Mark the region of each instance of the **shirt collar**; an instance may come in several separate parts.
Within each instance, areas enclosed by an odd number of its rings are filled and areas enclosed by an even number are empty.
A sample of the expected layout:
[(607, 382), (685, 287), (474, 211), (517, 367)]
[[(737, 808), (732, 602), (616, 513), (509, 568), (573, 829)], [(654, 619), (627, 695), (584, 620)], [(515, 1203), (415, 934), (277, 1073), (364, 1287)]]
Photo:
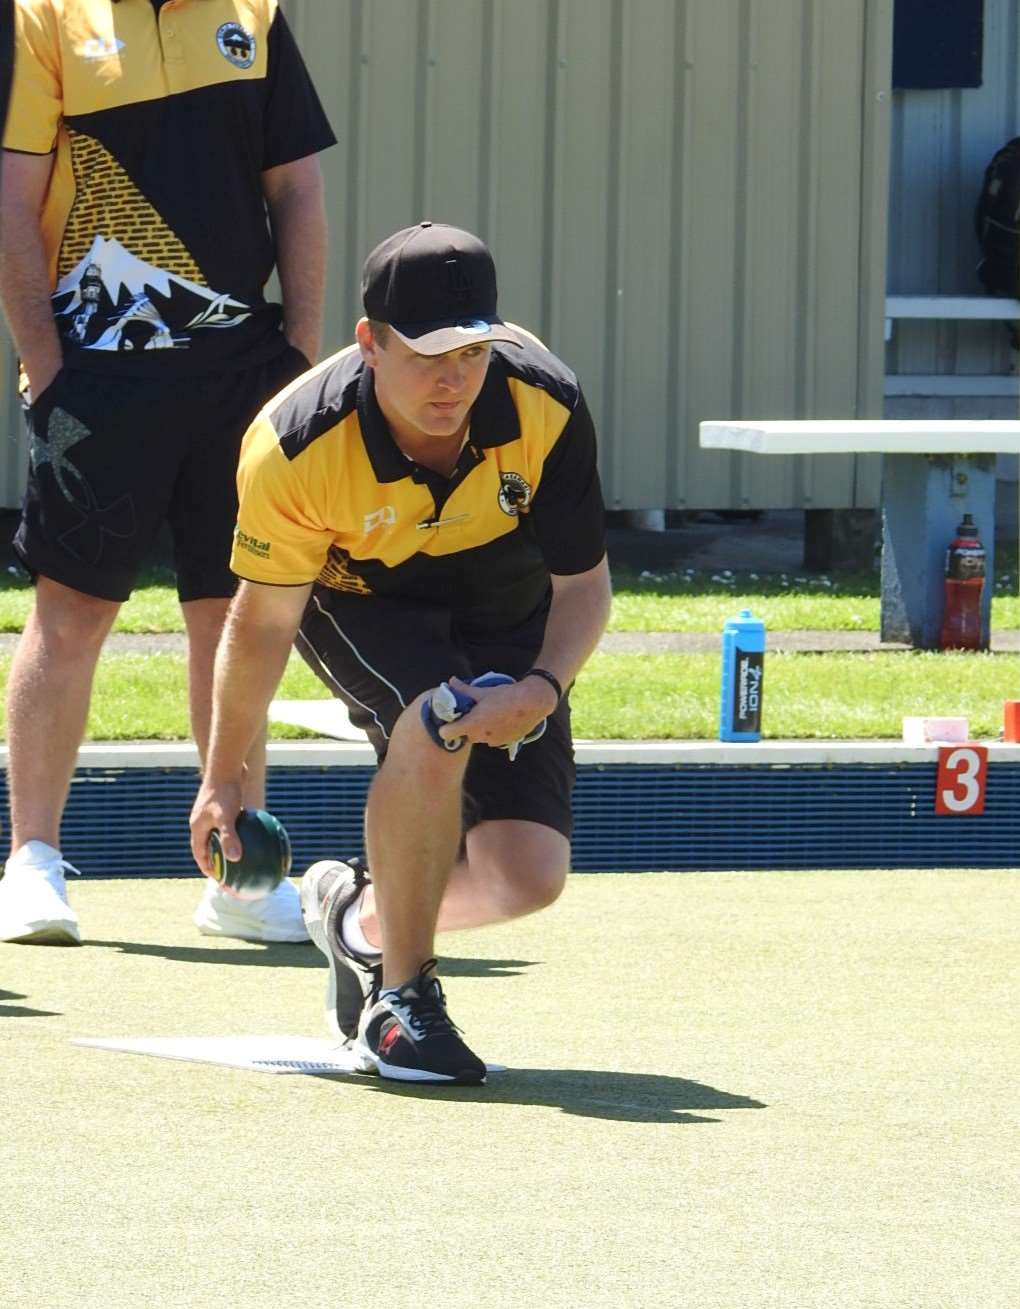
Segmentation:
[(363, 440), (376, 480), (381, 483), (398, 481), (410, 474), (407, 463), (392, 437), (378, 404), (375, 392), (373, 370), (363, 364), (357, 392), (357, 412)]
[[(470, 426), (470, 443), (477, 448), (488, 448), (510, 443), (520, 437), (520, 424), (517, 410), (510, 392), (503, 362), (497, 355), (493, 354), (479, 395), (471, 411)], [(381, 411), (375, 394), (373, 370), (363, 365), (357, 393), (357, 411), (364, 443), (376, 480), (382, 483), (398, 481), (411, 475), (408, 461), (394, 441)]]
[(493, 351), (482, 388), (472, 410), (471, 427), (471, 442), (482, 449), (510, 443), (520, 438), (520, 424), (517, 409), (509, 389), (505, 362), (501, 356)]

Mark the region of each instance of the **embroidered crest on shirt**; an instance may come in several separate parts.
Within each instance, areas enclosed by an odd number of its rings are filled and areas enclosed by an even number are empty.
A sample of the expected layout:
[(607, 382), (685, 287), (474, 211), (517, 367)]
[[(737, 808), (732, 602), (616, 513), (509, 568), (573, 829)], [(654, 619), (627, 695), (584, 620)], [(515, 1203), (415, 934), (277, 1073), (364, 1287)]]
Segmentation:
[(498, 496), (498, 502), (502, 511), (509, 516), (518, 516), (521, 512), (525, 512), (530, 502), (532, 493), (530, 484), (519, 473), (506, 471), (500, 474), (500, 488)]
[(256, 55), (256, 40), (254, 35), (247, 32), (238, 22), (229, 22), (221, 25), (216, 34), (216, 40), (219, 51), (232, 65), (240, 69), (248, 69), (253, 65)]

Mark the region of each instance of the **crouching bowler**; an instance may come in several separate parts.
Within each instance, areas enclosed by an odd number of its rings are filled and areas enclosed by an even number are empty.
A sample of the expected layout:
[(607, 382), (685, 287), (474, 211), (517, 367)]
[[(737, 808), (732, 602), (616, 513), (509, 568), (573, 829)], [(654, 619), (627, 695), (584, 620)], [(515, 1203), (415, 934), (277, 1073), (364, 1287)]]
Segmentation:
[(367, 860), (321, 861), (303, 875), (302, 906), (309, 933), (330, 962), (326, 1015), (364, 1070), (402, 1081), (470, 1084), (484, 1082), (486, 1069), (449, 1018), (435, 963), (434, 934), (508, 920), (551, 904), (561, 892), (570, 864), (572, 757), (568, 690), (605, 629), (611, 598), (593, 423), (574, 373), (528, 332), (500, 320), (493, 257), (479, 238), (446, 224), (423, 222), (384, 239), (365, 261), (356, 343), (300, 376), (262, 410), (245, 437), (238, 474), (240, 509), (231, 566), (242, 580), (217, 652), (212, 737), (203, 781), (192, 814), (192, 849), (200, 868), (209, 872), (208, 839), (215, 827), (229, 858), (238, 855), (232, 820), (241, 808), (243, 762), (283, 672), (292, 643), (374, 744), (379, 763), (364, 812)]

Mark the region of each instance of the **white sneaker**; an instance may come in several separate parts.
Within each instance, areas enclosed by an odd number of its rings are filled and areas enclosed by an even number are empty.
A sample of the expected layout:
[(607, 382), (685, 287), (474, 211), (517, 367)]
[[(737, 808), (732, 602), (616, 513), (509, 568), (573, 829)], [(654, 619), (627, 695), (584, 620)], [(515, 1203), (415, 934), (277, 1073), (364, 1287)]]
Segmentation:
[(294, 883), (286, 879), (269, 895), (255, 901), (242, 901), (222, 891), (214, 881), (207, 879), (206, 889), (192, 920), (202, 934), (265, 943), (306, 942), (310, 939), (302, 917), (298, 890)]
[(60, 851), (41, 841), (31, 840), (24, 845), (6, 862), (4, 875), (0, 883), (0, 941), (44, 944), (75, 945), (81, 942), (78, 916), (68, 905), (64, 871), (79, 871), (61, 857)]

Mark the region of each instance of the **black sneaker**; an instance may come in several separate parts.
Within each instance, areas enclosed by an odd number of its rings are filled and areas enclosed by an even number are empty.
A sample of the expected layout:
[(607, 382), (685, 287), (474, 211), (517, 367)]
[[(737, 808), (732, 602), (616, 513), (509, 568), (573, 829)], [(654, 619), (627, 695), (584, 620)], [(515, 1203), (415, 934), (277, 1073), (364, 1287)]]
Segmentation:
[(361, 1059), (361, 1071), (378, 1073), (383, 1078), (401, 1081), (469, 1085), (483, 1084), (486, 1078), (486, 1066), (464, 1043), (457, 1028), (447, 1015), (444, 995), (439, 981), (432, 972), (436, 960), (431, 960), (422, 966), (421, 972), (398, 989), (388, 990), (363, 1011), (354, 1051)]
[(343, 939), (340, 928), (345, 911), (356, 900), (370, 880), (366, 869), (359, 859), (354, 858), (345, 862), (328, 860), (315, 863), (304, 874), (301, 884), (301, 910), (310, 937), (329, 962), (329, 980), (326, 993), (326, 1017), (329, 1027), (340, 1040), (348, 1040), (356, 1035), (361, 1011), (378, 996), (382, 975), (381, 956), (366, 957), (352, 950)]

